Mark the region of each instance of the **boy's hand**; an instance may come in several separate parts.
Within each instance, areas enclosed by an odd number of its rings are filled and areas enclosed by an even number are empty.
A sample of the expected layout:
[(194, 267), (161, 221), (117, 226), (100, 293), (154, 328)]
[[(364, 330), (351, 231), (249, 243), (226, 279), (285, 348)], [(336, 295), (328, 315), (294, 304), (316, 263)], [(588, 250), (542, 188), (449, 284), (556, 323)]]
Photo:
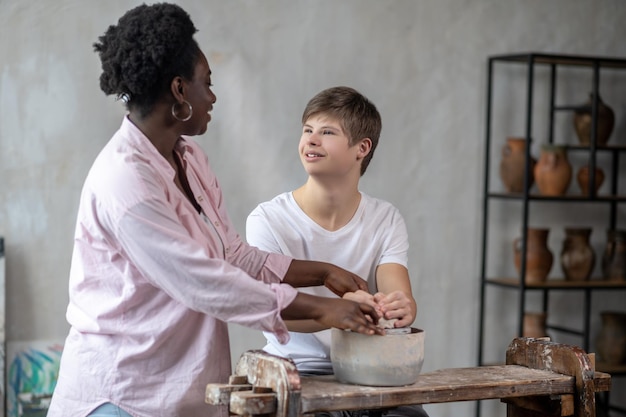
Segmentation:
[(379, 316), (381, 317), (383, 316), (382, 311), (380, 311), (379, 307), (373, 295), (365, 291), (361, 290), (358, 290), (354, 292), (347, 292), (343, 295), (343, 299), (349, 300), (368, 305), (374, 308)]
[(388, 294), (377, 293), (373, 296), (381, 313), (382, 317), (388, 320), (393, 319), (398, 319), (395, 323), (396, 328), (409, 326), (412, 322), (413, 313), (411, 300), (406, 295), (403, 291), (395, 291)]

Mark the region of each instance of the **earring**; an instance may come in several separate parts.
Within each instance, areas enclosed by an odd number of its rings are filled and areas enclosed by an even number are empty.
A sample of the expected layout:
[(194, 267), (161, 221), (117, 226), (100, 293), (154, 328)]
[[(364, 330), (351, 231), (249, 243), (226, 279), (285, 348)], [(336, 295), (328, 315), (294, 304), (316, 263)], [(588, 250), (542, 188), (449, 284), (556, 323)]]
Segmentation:
[(171, 112), (174, 118), (179, 121), (183, 122), (187, 121), (192, 117), (193, 111), (191, 104), (188, 101), (184, 100), (182, 102), (188, 106), (188, 115), (184, 118), (180, 118), (177, 114), (176, 106), (179, 104), (176, 102), (172, 105)]
[(123, 101), (124, 103), (128, 103), (130, 100), (130, 94), (125, 92), (121, 92), (123, 93), (118, 94), (115, 100), (118, 101)]

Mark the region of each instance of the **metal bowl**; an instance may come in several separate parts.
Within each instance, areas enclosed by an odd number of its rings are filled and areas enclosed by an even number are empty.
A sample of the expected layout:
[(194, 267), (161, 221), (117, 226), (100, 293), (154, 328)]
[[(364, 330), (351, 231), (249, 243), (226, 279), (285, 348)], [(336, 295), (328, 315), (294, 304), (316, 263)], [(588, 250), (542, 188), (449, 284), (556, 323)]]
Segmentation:
[(371, 386), (400, 386), (413, 384), (417, 379), (422, 367), (424, 358), (424, 330), (411, 328), (411, 332), (404, 334), (368, 335), (332, 328), (331, 333), (331, 360), (335, 376), (339, 382)]

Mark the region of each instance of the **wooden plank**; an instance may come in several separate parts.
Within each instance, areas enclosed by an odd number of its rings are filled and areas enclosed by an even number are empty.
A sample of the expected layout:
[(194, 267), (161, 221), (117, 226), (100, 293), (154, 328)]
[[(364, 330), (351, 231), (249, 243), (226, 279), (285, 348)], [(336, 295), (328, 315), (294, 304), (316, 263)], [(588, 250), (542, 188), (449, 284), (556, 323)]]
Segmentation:
[(421, 374), (415, 384), (403, 387), (372, 387), (343, 384), (335, 380), (333, 376), (323, 376), (301, 377), (302, 389), (301, 394), (302, 412), (309, 413), (319, 411), (367, 409), (385, 408), (403, 405), (506, 398), (530, 395), (574, 394), (574, 378), (548, 371), (531, 369), (521, 366), (507, 365), (466, 368), (449, 368)]
[[(523, 339), (515, 339), (507, 352), (507, 361), (512, 364), (466, 368), (452, 368), (421, 374), (416, 383), (403, 387), (372, 387), (346, 384), (336, 381), (332, 375), (324, 376), (300, 377), (293, 362), (261, 351), (249, 351), (243, 354), (229, 385), (209, 384), (207, 388), (207, 398), (210, 386), (215, 392), (208, 403), (230, 404), (230, 411), (241, 415), (260, 414), (271, 414), (277, 417), (295, 417), (325, 411), (392, 408), (401, 405), (436, 403), (490, 399), (505, 399), (511, 417), (561, 416), (594, 417), (589, 412), (587, 399), (581, 400), (581, 396), (589, 390), (593, 393), (610, 389), (610, 375), (593, 371), (593, 357), (580, 356), (581, 349), (555, 344), (546, 339)], [(577, 379), (586, 378), (581, 384)]]
[(594, 376), (594, 384), (595, 392), (603, 392), (611, 390), (611, 378), (610, 374), (603, 372), (595, 371)]
[(276, 393), (257, 393), (250, 391), (232, 392), (230, 404), (230, 412), (235, 414), (244, 416), (259, 415), (274, 413), (277, 407)]
[(207, 384), (205, 395), (205, 401), (207, 404), (218, 405), (228, 405), (230, 402), (231, 394), (232, 392), (241, 391), (252, 390), (252, 386), (248, 384), (240, 384), (236, 385), (232, 384)]

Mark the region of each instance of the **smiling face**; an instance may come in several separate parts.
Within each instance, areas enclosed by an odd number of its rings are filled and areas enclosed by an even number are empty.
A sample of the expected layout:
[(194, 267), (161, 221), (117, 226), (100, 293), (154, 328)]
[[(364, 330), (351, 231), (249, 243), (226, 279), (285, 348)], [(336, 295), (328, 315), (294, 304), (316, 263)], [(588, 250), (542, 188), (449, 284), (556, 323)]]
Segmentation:
[(208, 123), (211, 119), (209, 112), (213, 109), (213, 105), (216, 101), (216, 97), (211, 88), (211, 70), (208, 62), (204, 54), (200, 53), (194, 72), (193, 79), (188, 82), (188, 93), (186, 98), (193, 108), (193, 114), (190, 120), (184, 123), (186, 129), (184, 134), (189, 135), (199, 135), (206, 132)]
[(350, 147), (350, 139), (345, 132), (339, 120), (322, 114), (316, 114), (308, 118), (303, 125), (302, 134), (299, 145), (299, 152), (302, 164), (308, 175), (313, 176), (341, 176), (354, 174), (358, 179), (362, 157), (369, 152), (368, 139), (363, 139)]

